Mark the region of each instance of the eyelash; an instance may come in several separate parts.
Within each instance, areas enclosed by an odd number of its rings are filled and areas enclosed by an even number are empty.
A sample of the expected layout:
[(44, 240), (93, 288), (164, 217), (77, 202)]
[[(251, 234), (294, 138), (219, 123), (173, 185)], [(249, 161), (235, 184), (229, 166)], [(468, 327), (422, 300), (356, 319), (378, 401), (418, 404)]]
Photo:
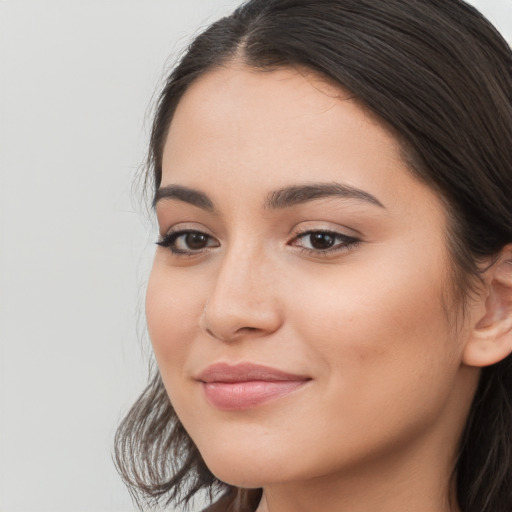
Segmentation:
[(360, 240), (354, 237), (334, 231), (317, 229), (318, 230), (310, 230), (303, 232), (296, 233), (290, 245), (297, 246), (294, 242), (301, 239), (315, 235), (328, 236), (334, 239), (334, 246), (324, 249), (317, 249), (299, 246), (302, 253), (308, 254), (314, 256), (325, 256), (325, 257), (336, 254), (342, 251), (347, 251), (359, 244)]
[[(359, 244), (360, 240), (354, 237), (337, 232), (328, 230), (308, 230), (308, 231), (296, 233), (293, 239), (289, 244), (295, 247), (299, 247), (301, 252), (315, 256), (328, 256), (343, 251), (349, 250)], [(184, 237), (188, 235), (198, 235), (206, 237), (208, 243), (215, 239), (211, 235), (197, 230), (187, 229), (168, 233), (155, 243), (156, 245), (169, 249), (171, 253), (179, 257), (193, 256), (201, 254), (213, 247), (214, 248), (219, 246), (218, 242), (214, 245), (207, 246), (200, 249), (177, 249), (176, 243), (180, 237)], [(334, 239), (336, 245), (323, 249), (319, 249), (304, 247), (294, 243), (299, 240), (312, 235), (328, 236)]]
[(179, 238), (189, 235), (199, 235), (207, 237), (208, 242), (215, 239), (212, 236), (198, 230), (186, 229), (172, 232), (172, 231), (163, 236), (156, 244), (162, 247), (167, 248), (174, 254), (178, 256), (191, 256), (203, 253), (209, 247), (203, 249), (195, 250), (178, 249), (175, 244)]

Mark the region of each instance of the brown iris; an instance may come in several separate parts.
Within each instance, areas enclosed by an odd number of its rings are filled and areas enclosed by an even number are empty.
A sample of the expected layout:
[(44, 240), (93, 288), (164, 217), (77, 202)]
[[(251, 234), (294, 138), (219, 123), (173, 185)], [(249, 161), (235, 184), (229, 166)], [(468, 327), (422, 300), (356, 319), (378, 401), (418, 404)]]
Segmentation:
[(207, 246), (208, 242), (209, 236), (203, 233), (197, 232), (191, 232), (186, 234), (185, 238), (185, 242), (187, 247), (192, 250), (199, 250), (203, 249)]
[(326, 250), (332, 247), (335, 243), (335, 237), (328, 233), (312, 233), (309, 235), (311, 246), (314, 248), (320, 250)]

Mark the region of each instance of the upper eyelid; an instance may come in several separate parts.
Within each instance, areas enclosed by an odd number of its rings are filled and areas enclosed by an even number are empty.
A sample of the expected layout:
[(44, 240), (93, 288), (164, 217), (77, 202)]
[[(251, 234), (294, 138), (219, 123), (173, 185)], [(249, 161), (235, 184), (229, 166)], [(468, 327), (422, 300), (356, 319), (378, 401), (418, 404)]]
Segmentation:
[(208, 228), (202, 224), (194, 222), (179, 222), (181, 223), (176, 223), (165, 229), (161, 223), (158, 223), (159, 231), (160, 235), (163, 236), (181, 231), (186, 232), (194, 231), (203, 233), (208, 235), (214, 237), (214, 236)]
[[(333, 235), (337, 235), (349, 238), (360, 238), (361, 236), (357, 230), (345, 228), (347, 229), (324, 227), (314, 227), (298, 228), (294, 227), (289, 234), (293, 239), (313, 233), (328, 233)], [(199, 226), (187, 225), (193, 223), (178, 223), (165, 230), (160, 228), (159, 227), (160, 236), (165, 237), (177, 233), (200, 232), (212, 238), (219, 239), (212, 232), (203, 225)], [(353, 234), (346, 231), (357, 232)]]
[(301, 230), (294, 234), (296, 235), (294, 236), (303, 236), (314, 233), (323, 233), (342, 236), (355, 238), (353, 236), (341, 231), (333, 229), (326, 228), (322, 229), (322, 228), (317, 229), (313, 228), (309, 228), (311, 229)]
[[(294, 238), (317, 232), (328, 233), (349, 238), (354, 238), (364, 240), (364, 235), (358, 230), (352, 227), (336, 224), (329, 221), (313, 220), (299, 222), (292, 226), (288, 233), (288, 236)], [(200, 222), (190, 220), (170, 224), (162, 219), (158, 221), (158, 231), (161, 238), (179, 232), (189, 232), (194, 231), (203, 233), (220, 241), (220, 238), (216, 235), (207, 226)]]
[(298, 233), (292, 238), (291, 242), (295, 241), (302, 238), (315, 233), (321, 233), (330, 235), (334, 237), (338, 237), (355, 242), (360, 242), (362, 241), (360, 237), (355, 236), (340, 232), (331, 230), (313, 229)]
[(218, 238), (206, 231), (198, 229), (191, 228), (187, 228), (173, 229), (171, 228), (159, 237), (164, 240), (173, 237), (178, 238), (181, 236), (191, 233), (200, 233), (205, 235), (211, 239), (219, 242)]
[(333, 234), (351, 238), (362, 239), (364, 238), (363, 234), (358, 230), (344, 226), (325, 226), (318, 227), (318, 224), (309, 226), (300, 226), (304, 223), (299, 223), (293, 227), (290, 233), (291, 236), (297, 237), (309, 234), (309, 233), (320, 232)]

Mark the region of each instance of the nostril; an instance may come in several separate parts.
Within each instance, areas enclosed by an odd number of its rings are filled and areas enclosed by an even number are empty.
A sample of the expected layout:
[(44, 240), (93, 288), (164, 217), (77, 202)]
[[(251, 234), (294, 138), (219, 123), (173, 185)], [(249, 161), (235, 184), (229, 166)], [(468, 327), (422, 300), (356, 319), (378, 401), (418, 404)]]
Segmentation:
[(236, 330), (234, 334), (236, 335), (243, 334), (247, 334), (261, 332), (265, 330), (257, 327), (245, 326), (246, 327), (242, 327)]
[(246, 300), (237, 296), (230, 296), (232, 289), (227, 286), (230, 282), (224, 282), (224, 287), (218, 285), (213, 296), (206, 301), (200, 317), (198, 328), (210, 338), (228, 342), (238, 340), (245, 337), (258, 338), (269, 334), (278, 329), (281, 323), (281, 318), (279, 310), (274, 303), (273, 298), (266, 301), (260, 300), (255, 305), (253, 300)]
[(205, 331), (208, 335), (215, 339), (223, 341), (230, 341), (238, 339), (239, 335), (247, 334), (255, 332), (260, 332), (261, 329), (254, 327), (242, 327), (233, 332), (229, 335), (221, 334), (220, 332), (216, 332), (210, 328), (206, 328)]

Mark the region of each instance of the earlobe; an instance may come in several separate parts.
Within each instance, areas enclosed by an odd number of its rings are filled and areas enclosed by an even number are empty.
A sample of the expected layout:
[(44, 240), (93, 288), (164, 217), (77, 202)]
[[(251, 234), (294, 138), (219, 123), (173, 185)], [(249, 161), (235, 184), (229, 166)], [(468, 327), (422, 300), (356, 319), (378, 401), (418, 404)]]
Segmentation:
[(485, 303), (484, 314), (475, 322), (465, 347), (462, 361), (468, 366), (482, 367), (494, 364), (504, 359), (512, 353), (512, 245), (508, 245), (502, 251), (498, 259), (486, 272), (486, 294), (481, 298)]

